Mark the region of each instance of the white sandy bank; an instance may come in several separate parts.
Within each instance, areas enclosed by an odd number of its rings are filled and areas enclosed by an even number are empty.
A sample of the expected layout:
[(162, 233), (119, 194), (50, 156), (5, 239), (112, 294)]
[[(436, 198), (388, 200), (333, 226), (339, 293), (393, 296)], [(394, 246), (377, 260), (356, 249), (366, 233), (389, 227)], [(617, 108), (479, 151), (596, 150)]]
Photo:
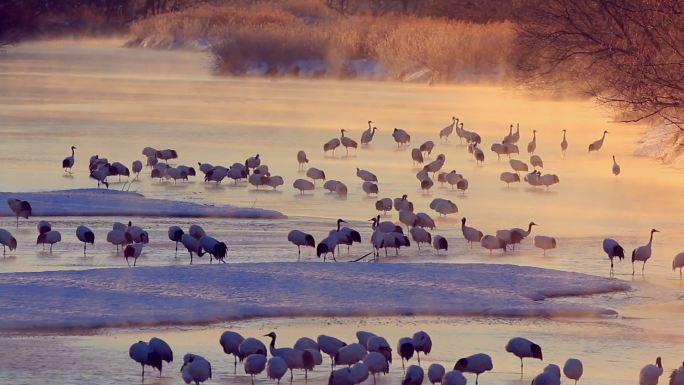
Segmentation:
[(551, 297), (566, 297), (627, 290), (631, 287), (623, 282), (589, 275), (513, 265), (471, 264), (393, 264), (341, 263), (269, 263), (104, 269), (54, 272), (0, 274), (0, 329), (67, 328), (89, 328), (113, 326), (202, 323), (248, 318), (283, 316), (365, 316), (392, 315), (569, 316), (599, 316), (617, 314), (613, 310), (565, 301), (547, 301)]
[(140, 193), (103, 189), (77, 189), (70, 190), (43, 192), (0, 192), (0, 216), (14, 216), (6, 203), (6, 199), (13, 198), (29, 201), (32, 206), (34, 216), (140, 216), (163, 217), (210, 217), (233, 218), (265, 218), (272, 219), (287, 218), (283, 214), (277, 211), (257, 208), (245, 208), (226, 205), (205, 205), (197, 203), (147, 198)]

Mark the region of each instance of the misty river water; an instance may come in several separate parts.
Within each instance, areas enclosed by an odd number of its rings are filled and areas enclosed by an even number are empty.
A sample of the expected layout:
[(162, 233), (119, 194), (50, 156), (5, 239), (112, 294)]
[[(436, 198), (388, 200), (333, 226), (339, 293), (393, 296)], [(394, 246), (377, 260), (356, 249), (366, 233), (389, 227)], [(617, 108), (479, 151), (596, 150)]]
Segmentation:
[[(91, 330), (56, 334), (0, 333), (0, 383), (94, 383), (105, 384), (140, 383), (139, 369), (127, 356), (130, 343), (156, 335), (168, 339), (179, 353), (190, 351), (210, 357), (215, 367), (214, 383), (249, 383), (249, 376), (232, 374), (232, 359), (225, 358), (217, 342), (222, 329), (229, 327), (256, 336), (277, 328), (284, 346), (302, 335), (335, 334), (352, 341), (356, 328), (377, 331), (393, 341), (420, 328), (433, 333), (434, 353), (424, 360), (452, 365), (458, 357), (481, 351), (492, 354), (496, 371), (481, 377), (482, 384), (526, 384), (548, 361), (561, 365), (571, 355), (584, 360), (586, 384), (635, 384), (640, 367), (662, 355), (667, 369), (678, 367), (684, 357), (681, 321), (684, 285), (670, 267), (672, 257), (684, 249), (681, 204), (684, 171), (630, 155), (644, 127), (612, 122), (610, 113), (587, 100), (539, 98), (513, 87), (482, 84), (432, 86), (384, 82), (214, 77), (210, 59), (205, 53), (121, 48), (120, 40), (32, 42), (8, 48), (0, 57), (0, 191), (42, 191), (97, 186), (88, 176), (87, 160), (92, 153), (130, 165), (146, 146), (178, 149), (178, 164), (195, 165), (199, 162), (228, 165), (258, 153), (274, 175), (282, 175), (286, 183), (275, 191), (258, 191), (243, 183), (206, 184), (199, 177), (177, 184), (150, 180), (148, 168), (130, 188), (151, 197), (272, 208), (290, 216), (283, 220), (198, 219), (231, 246), (229, 261), (254, 262), (294, 260), (297, 251), (285, 239), (291, 228), (309, 230), (318, 240), (342, 217), (367, 236), (376, 197), (365, 197), (355, 167), (371, 170), (379, 177), (380, 198), (408, 194), (418, 210), (434, 214), (427, 206), (436, 196), (451, 199), (458, 205), (459, 213), (437, 221), (435, 233), (446, 236), (450, 243), (449, 254), (437, 257), (431, 250), (404, 250), (391, 262), (485, 262), (530, 265), (606, 276), (609, 264), (600, 246), (604, 236), (617, 237), (628, 250), (647, 241), (650, 228), (659, 228), (645, 276), (632, 276), (629, 261), (618, 262), (615, 276), (634, 285), (631, 292), (571, 299), (611, 306), (620, 313), (616, 319), (527, 319), (415, 317), (250, 320), (210, 326)], [(110, 245), (96, 244), (89, 259), (83, 259), (72, 229), (86, 222), (101, 240), (115, 218), (50, 218), (54, 228), (69, 234), (51, 255), (33, 244), (35, 228), (27, 225), (18, 230), (19, 250), (0, 262), (0, 272), (13, 272), (126, 266)], [(547, 191), (521, 184), (507, 188), (497, 177), (510, 169), (506, 158), (499, 159), (488, 147), (508, 133), (508, 124), (518, 122), (521, 128), (520, 159), (529, 160), (525, 148), (533, 129), (537, 129), (537, 152), (544, 160), (543, 172), (557, 173), (561, 182)], [(491, 255), (480, 247), (470, 250), (460, 236), (460, 216), (467, 216), (471, 225), (491, 235), (499, 228), (522, 227), (532, 220), (541, 225), (532, 233), (557, 237), (559, 246), (545, 257), (528, 242), (513, 253)], [(398, 149), (390, 135), (395, 126), (410, 132), (412, 148), (429, 139), (436, 142), (432, 157), (442, 152), (447, 158), (445, 170), (456, 170), (470, 180), (465, 194), (437, 185), (427, 194), (420, 191), (409, 149)], [(173, 244), (165, 239), (168, 225), (197, 223), (191, 219), (135, 218), (152, 236), (141, 263), (147, 265), (183, 264), (188, 260), (173, 258)], [(291, 187), (292, 181), (303, 176), (294, 157), (299, 149), (307, 151), (310, 166), (324, 169), (329, 179), (343, 180), (350, 188), (346, 200), (318, 190), (303, 196)], [(448, 142), (438, 141), (438, 130), (450, 123), (453, 114), (482, 136), (487, 160), (479, 167), (454, 135)], [(521, 380), (517, 360), (502, 349), (508, 338), (521, 334), (540, 341), (545, 350), (545, 362), (531, 362)], [(372, 145), (348, 152), (338, 148), (334, 156), (323, 153), (322, 145), (345, 129), (357, 140), (369, 119), (379, 128)], [(160, 379), (151, 376), (144, 383), (181, 384), (178, 361)], [(73, 175), (65, 175), (59, 166), (73, 144), (78, 147)], [(610, 132), (600, 153), (587, 153), (587, 145), (606, 129)], [(378, 383), (400, 383), (401, 368), (395, 363), (390, 374)], [(324, 383), (328, 377), (325, 365), (309, 378), (309, 383)], [(570, 146), (565, 158), (560, 151), (561, 129), (567, 129)], [(610, 173), (614, 154), (623, 169), (619, 178)], [(0, 218), (0, 228), (13, 228), (13, 218)], [(369, 246), (362, 245), (348, 259), (367, 253)], [(306, 383), (302, 375), (296, 375), (295, 383)], [(303, 259), (316, 260), (308, 250)]]

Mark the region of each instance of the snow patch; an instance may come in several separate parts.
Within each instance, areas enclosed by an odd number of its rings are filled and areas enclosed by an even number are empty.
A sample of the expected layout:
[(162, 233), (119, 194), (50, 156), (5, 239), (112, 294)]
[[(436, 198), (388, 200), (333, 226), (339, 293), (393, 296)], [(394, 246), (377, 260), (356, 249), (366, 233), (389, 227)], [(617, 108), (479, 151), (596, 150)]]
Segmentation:
[(474, 264), (295, 263), (262, 263), (102, 269), (75, 271), (0, 274), (0, 329), (56, 329), (204, 323), (250, 318), (288, 316), (387, 316), (391, 315), (494, 316), (593, 317), (617, 314), (614, 310), (565, 301), (546, 300), (555, 297), (579, 296), (629, 290), (630, 286), (625, 282), (583, 274), (512, 265)]
[(651, 129), (645, 133), (634, 152), (634, 155), (639, 156), (652, 157), (660, 160), (664, 163), (670, 164), (674, 163), (684, 165), (684, 157), (680, 156), (684, 154), (684, 132), (674, 125), (663, 123)]
[(47, 192), (0, 192), (0, 216), (15, 216), (6, 203), (7, 199), (12, 198), (30, 201), (34, 216), (137, 216), (160, 217), (200, 217), (281, 219), (287, 217), (278, 211), (256, 208), (245, 208), (226, 205), (206, 205), (189, 202), (147, 198), (140, 193), (103, 189), (76, 189)]

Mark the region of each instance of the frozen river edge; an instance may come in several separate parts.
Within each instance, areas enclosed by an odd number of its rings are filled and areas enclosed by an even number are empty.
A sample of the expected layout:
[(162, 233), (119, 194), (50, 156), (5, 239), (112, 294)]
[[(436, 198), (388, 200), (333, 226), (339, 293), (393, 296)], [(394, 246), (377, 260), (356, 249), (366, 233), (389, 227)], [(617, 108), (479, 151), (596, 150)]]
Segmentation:
[(617, 312), (611, 309), (566, 301), (546, 300), (551, 298), (581, 296), (629, 290), (631, 286), (622, 281), (583, 274), (531, 267), (501, 264), (466, 264), (308, 263), (287, 262), (283, 263), (241, 263), (237, 264), (99, 269), (90, 270), (0, 274), (0, 315), (0, 330), (51, 330), (181, 324), (197, 324), (262, 317), (331, 316), (388, 316), (392, 315), (526, 317), (590, 317), (615, 316)]

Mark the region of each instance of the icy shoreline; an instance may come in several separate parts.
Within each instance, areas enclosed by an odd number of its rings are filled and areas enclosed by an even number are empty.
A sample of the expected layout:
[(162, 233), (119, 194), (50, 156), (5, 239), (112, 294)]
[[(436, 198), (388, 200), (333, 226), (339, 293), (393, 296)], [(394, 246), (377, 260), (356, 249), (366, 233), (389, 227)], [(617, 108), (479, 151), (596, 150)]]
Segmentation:
[(10, 198), (14, 198), (29, 201), (32, 206), (34, 216), (129, 216), (164, 217), (205, 217), (282, 219), (287, 217), (279, 211), (256, 208), (247, 208), (224, 205), (207, 205), (189, 202), (147, 198), (140, 193), (103, 189), (76, 189), (70, 190), (39, 192), (0, 192), (0, 216), (15, 216), (5, 202)]
[(512, 265), (472, 264), (270, 263), (242, 264), (104, 269), (31, 273), (14, 273), (0, 274), (0, 330), (50, 330), (180, 324), (199, 324), (249, 318), (311, 316), (383, 316), (396, 315), (524, 317), (597, 317), (617, 314), (614, 310), (564, 301), (545, 301), (550, 298), (580, 296), (629, 290), (630, 286), (624, 282), (584, 274)]

